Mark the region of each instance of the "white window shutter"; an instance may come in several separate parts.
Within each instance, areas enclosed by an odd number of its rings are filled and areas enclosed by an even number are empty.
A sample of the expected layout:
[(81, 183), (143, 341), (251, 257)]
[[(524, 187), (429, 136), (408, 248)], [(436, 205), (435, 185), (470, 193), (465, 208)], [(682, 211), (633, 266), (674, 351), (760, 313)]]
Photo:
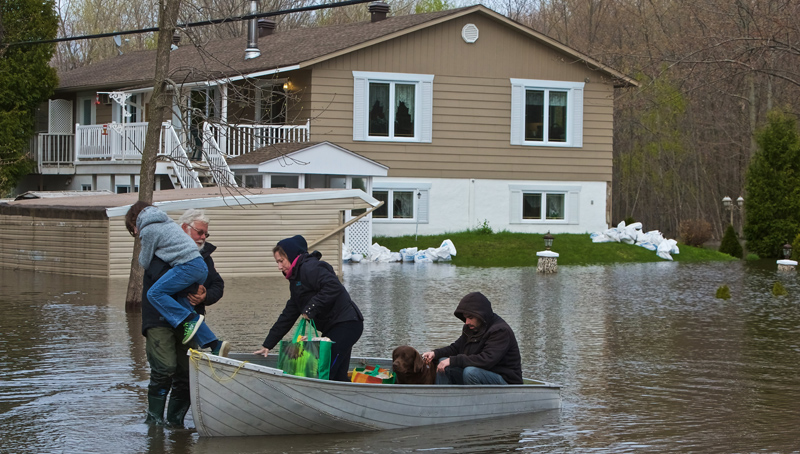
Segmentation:
[(584, 102), (583, 97), (583, 89), (574, 89), (571, 91), (572, 99), (572, 116), (571, 129), (572, 127), (571, 138), (572, 146), (577, 147), (583, 147), (583, 106)]
[(525, 91), (523, 86), (521, 85), (512, 84), (511, 93), (511, 129), (510, 133), (511, 137), (510, 142), (511, 145), (520, 145), (523, 143), (524, 121), (524, 113)]
[(367, 82), (366, 78), (354, 77), (353, 108), (353, 141), (361, 141), (366, 139), (367, 129), (366, 107), (367, 91)]
[(424, 81), (420, 83), (420, 125), (420, 142), (431, 143), (432, 141), (432, 81)]
[(579, 192), (569, 192), (567, 196), (568, 224), (579, 224), (579, 214), (580, 210), (579, 201)]
[(425, 190), (420, 190), (419, 192), (421, 195), (417, 201), (418, 205), (417, 210), (417, 214), (419, 223), (429, 223), (429, 191)]
[(522, 205), (523, 201), (522, 192), (519, 190), (511, 190), (510, 195), (510, 210), (509, 208), (510, 217), (509, 222), (512, 224), (517, 224), (522, 222)]

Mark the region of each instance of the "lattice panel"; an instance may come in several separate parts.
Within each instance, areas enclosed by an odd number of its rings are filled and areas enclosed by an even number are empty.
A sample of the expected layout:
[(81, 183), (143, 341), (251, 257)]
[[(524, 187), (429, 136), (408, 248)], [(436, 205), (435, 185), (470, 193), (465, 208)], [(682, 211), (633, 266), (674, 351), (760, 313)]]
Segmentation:
[(48, 108), (49, 113), (48, 132), (51, 134), (71, 134), (73, 126), (72, 107), (72, 101), (63, 99), (51, 99)]
[(372, 240), (371, 227), (371, 219), (360, 219), (345, 229), (345, 242), (353, 253), (359, 253), (366, 254), (370, 245)]

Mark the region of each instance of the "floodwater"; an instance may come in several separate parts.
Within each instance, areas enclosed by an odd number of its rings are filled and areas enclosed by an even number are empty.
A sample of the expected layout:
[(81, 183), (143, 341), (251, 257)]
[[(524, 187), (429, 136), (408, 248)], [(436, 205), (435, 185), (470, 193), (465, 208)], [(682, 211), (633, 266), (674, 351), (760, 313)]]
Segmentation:
[[(460, 297), (471, 291), (482, 291), (517, 334), (523, 357), (524, 376), (562, 384), (562, 409), (507, 419), (397, 431), (320, 436), (222, 439), (202, 439), (192, 430), (170, 430), (143, 424), (148, 374), (139, 314), (124, 313), (125, 281), (68, 277), (0, 269), (0, 435), (0, 453), (402, 453), (436, 451), (464, 453), (528, 452), (547, 453), (585, 452), (614, 453), (626, 452), (779, 453), (800, 452), (800, 286), (797, 274), (778, 274), (774, 264), (765, 266), (737, 263), (686, 264), (664, 263), (561, 268), (555, 275), (536, 274), (535, 268), (461, 268), (446, 264), (356, 264), (344, 266), (344, 282), (366, 317), (365, 333), (353, 351), (358, 356), (388, 356), (396, 345), (411, 344), (421, 351), (447, 344), (458, 336), (461, 326), (452, 313)], [(234, 351), (251, 352), (259, 346), (289, 294), (285, 280), (279, 279), (227, 279), (225, 299), (208, 309), (210, 325), (219, 335), (234, 342)], [(733, 298), (724, 300), (714, 298), (717, 287), (728, 284)], [(777, 280), (788, 290), (788, 296), (772, 297), (771, 290)], [(190, 412), (186, 426), (194, 427)]]

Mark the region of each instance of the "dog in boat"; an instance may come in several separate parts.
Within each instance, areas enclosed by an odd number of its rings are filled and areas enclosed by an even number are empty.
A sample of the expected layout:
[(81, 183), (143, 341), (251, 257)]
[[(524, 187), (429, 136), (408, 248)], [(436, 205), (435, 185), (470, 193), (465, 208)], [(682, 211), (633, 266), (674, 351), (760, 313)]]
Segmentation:
[(426, 384), (430, 385), (435, 384), (437, 363), (435, 360), (430, 364), (426, 364), (420, 353), (415, 348), (405, 345), (397, 347), (393, 352), (392, 357), (393, 363), (392, 367), (395, 375), (397, 384)]

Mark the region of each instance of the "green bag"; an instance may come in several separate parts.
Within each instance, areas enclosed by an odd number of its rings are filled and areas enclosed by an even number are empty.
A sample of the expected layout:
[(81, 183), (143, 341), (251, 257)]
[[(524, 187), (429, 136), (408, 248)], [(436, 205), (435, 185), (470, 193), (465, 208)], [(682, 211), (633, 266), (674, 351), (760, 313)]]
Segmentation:
[[(278, 368), (283, 370), (285, 374), (328, 380), (330, 373), (331, 347), (333, 342), (325, 341), (299, 340), (311, 330), (306, 329), (309, 324), (306, 319), (302, 318), (291, 340), (281, 340), (279, 349)], [(313, 321), (310, 324), (314, 331), (315, 337), (319, 337)]]

